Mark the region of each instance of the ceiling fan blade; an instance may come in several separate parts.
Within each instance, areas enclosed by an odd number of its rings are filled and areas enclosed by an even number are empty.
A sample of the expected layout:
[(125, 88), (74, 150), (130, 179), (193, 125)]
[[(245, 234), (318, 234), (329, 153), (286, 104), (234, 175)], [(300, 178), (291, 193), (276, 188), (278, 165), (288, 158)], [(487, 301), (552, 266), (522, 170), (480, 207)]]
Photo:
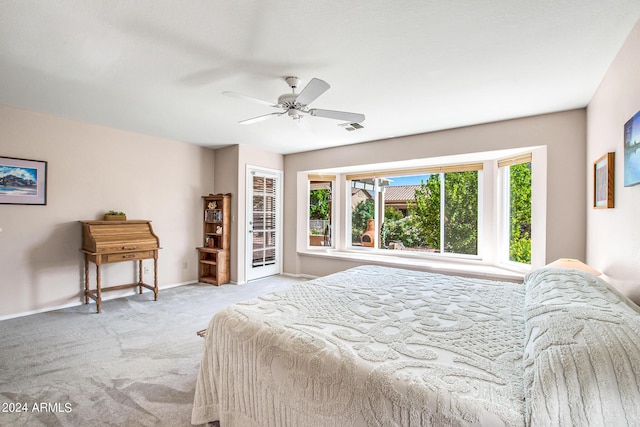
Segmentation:
[(276, 107), (276, 105), (272, 102), (267, 101), (257, 98), (245, 95), (235, 92), (230, 91), (226, 91), (221, 94), (228, 96), (247, 100), (265, 105), (271, 106), (272, 107)]
[(324, 81), (316, 78), (312, 78), (311, 80), (299, 94), (296, 99), (296, 102), (304, 105), (308, 105), (325, 92), (330, 88), (330, 85)]
[(365, 115), (357, 113), (345, 112), (331, 110), (317, 109), (310, 109), (309, 112), (312, 116), (322, 117), (350, 122), (360, 123), (365, 120)]
[(272, 113), (263, 115), (248, 119), (243, 120), (238, 122), (240, 124), (246, 125), (247, 124), (251, 124), (265, 120), (273, 116), (279, 116), (285, 113), (283, 112), (279, 112), (281, 113)]

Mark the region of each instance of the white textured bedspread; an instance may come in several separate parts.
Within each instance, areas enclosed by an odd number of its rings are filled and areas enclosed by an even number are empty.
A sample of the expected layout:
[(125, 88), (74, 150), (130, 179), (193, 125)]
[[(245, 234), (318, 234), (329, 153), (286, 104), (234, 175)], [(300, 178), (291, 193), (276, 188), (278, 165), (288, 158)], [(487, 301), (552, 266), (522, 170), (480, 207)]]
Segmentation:
[(209, 326), (195, 396), (191, 423), (197, 424), (219, 419), (222, 427), (243, 426), (411, 426), (524, 425), (523, 354), (524, 328), (524, 285), (465, 278), (365, 265), (297, 285), (287, 291), (271, 294), (249, 302), (231, 306), (215, 315)]
[(614, 291), (603, 281), (587, 273), (576, 270), (543, 269), (530, 274), (525, 283), (525, 311), (524, 376), (527, 423), (532, 426), (574, 426), (607, 427), (640, 426), (640, 316), (638, 307)]

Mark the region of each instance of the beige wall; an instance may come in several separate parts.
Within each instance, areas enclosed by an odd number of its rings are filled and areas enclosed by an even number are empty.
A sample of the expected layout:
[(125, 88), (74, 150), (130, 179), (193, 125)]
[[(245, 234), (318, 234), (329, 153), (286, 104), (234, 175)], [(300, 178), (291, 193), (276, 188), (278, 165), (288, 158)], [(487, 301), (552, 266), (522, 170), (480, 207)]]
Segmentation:
[(238, 187), (239, 183), (238, 178), (239, 171), (238, 171), (239, 145), (234, 145), (216, 150), (214, 171), (215, 181), (215, 193), (231, 193), (231, 215), (232, 229), (230, 243), (230, 280), (237, 283), (238, 242), (238, 230), (237, 213), (239, 210)]
[(231, 240), (231, 281), (237, 283), (244, 283), (246, 279), (245, 269), (246, 229), (246, 171), (249, 166), (274, 170), (283, 171), (284, 155), (265, 151), (249, 145), (236, 145), (216, 150), (215, 171), (216, 192), (232, 192), (232, 220), (233, 226)]
[[(640, 301), (640, 224), (637, 219), (640, 208), (640, 185), (624, 188), (624, 157), (623, 126), (640, 108), (640, 20), (635, 26), (613, 62), (590, 103), (587, 110), (587, 172), (585, 180), (589, 183), (586, 190), (587, 232), (586, 253), (587, 263), (611, 278), (609, 280), (625, 290), (623, 291)], [(615, 152), (615, 208), (594, 210), (592, 188), (593, 184), (592, 167), (594, 161), (607, 152)]]
[(584, 207), (586, 202), (585, 162), (586, 138), (586, 114), (584, 109), (576, 110), (444, 131), (378, 141), (285, 156), (284, 271), (288, 273), (321, 275), (336, 271), (348, 263), (335, 261), (329, 259), (296, 255), (296, 200), (297, 172), (301, 171), (442, 156), (522, 147), (547, 146), (547, 183), (546, 260), (551, 261), (561, 257), (585, 258), (585, 233), (586, 215)]
[[(124, 210), (130, 219), (149, 219), (160, 239), (159, 268), (159, 283), (161, 287), (196, 281), (197, 272), (195, 247), (201, 244), (201, 195), (213, 192), (215, 151), (193, 145), (127, 132), (4, 106), (0, 106), (0, 155), (48, 161), (48, 198), (46, 206), (17, 205), (0, 205), (0, 298), (0, 318), (80, 303), (83, 280), (83, 263), (80, 251), (81, 231), (79, 220), (99, 219), (107, 209)], [(103, 284), (132, 283), (133, 262), (108, 265), (103, 270)], [(105, 293), (105, 298), (110, 298), (129, 291)], [(95, 276), (92, 264), (91, 280), (95, 287)]]

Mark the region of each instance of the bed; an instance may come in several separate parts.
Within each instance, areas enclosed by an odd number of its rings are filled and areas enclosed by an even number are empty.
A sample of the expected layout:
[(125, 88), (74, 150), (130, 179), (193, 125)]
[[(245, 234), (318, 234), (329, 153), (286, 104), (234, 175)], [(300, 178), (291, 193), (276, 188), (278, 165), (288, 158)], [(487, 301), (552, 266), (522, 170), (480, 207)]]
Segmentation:
[(637, 307), (593, 276), (577, 270), (542, 269), (528, 275), (524, 284), (465, 278), (376, 266), (362, 266), (296, 285), (287, 290), (231, 306), (215, 315), (209, 325), (194, 398), (191, 423), (198, 424), (219, 420), (221, 426), (413, 426), (638, 425), (640, 421), (640, 315)]

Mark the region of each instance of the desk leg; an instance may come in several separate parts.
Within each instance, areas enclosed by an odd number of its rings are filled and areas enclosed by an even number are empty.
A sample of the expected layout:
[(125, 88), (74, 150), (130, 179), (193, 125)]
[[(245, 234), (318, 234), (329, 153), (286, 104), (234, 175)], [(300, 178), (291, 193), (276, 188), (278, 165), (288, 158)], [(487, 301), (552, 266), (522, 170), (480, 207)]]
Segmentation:
[(158, 297), (158, 265), (157, 252), (154, 258), (154, 300), (157, 301)]
[(101, 314), (101, 284), (100, 265), (96, 263), (96, 275), (97, 287), (96, 296), (97, 312)]
[(85, 304), (89, 304), (89, 261), (87, 256), (86, 253), (84, 258), (85, 276)]
[(138, 260), (138, 282), (139, 294), (142, 294), (143, 290), (142, 284), (143, 282), (143, 269), (142, 260)]

